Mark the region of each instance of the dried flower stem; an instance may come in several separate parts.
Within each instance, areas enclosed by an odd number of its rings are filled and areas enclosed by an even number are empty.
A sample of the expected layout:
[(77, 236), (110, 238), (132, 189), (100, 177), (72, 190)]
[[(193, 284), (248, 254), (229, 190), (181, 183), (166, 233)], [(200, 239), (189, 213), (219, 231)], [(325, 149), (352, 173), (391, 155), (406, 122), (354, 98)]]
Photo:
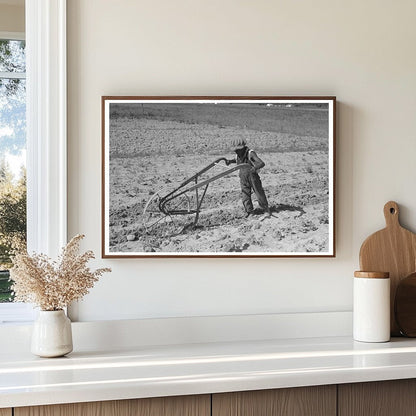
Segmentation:
[(102, 274), (112, 270), (108, 268), (103, 268), (93, 271), (88, 268), (87, 264), (89, 260), (94, 258), (93, 252), (89, 251), (78, 255), (80, 242), (85, 235), (76, 235), (63, 249), (58, 261), (54, 261), (44, 254), (35, 254), (29, 255), (26, 250), (19, 251), (12, 260), (13, 266), (10, 272), (10, 278), (14, 282), (12, 288), (15, 293), (15, 301), (33, 303), (43, 310), (59, 310), (67, 306), (73, 301), (80, 299), (87, 294)]

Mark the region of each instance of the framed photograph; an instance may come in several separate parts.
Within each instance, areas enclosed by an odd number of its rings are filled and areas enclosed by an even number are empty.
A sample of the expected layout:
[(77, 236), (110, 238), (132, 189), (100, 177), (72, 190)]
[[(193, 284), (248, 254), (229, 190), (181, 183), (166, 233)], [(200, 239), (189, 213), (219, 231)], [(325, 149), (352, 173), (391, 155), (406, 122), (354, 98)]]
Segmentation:
[(335, 97), (132, 97), (102, 96), (102, 256), (108, 258), (139, 257), (335, 257)]

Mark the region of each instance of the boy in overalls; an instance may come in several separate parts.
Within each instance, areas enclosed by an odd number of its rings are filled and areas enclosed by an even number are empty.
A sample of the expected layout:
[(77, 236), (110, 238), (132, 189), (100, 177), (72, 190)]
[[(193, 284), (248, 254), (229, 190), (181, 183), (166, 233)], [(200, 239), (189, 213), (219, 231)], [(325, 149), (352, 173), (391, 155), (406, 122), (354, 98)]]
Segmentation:
[(232, 163), (240, 164), (245, 163), (249, 164), (252, 167), (240, 169), (239, 172), (242, 195), (242, 200), (244, 208), (248, 216), (254, 211), (251, 195), (253, 190), (256, 195), (259, 205), (268, 216), (270, 216), (270, 211), (268, 203), (262, 184), (261, 180), (257, 172), (266, 165), (264, 161), (260, 159), (254, 151), (248, 148), (244, 139), (233, 139), (232, 145), (236, 154), (235, 159), (230, 159), (225, 162), (227, 166)]

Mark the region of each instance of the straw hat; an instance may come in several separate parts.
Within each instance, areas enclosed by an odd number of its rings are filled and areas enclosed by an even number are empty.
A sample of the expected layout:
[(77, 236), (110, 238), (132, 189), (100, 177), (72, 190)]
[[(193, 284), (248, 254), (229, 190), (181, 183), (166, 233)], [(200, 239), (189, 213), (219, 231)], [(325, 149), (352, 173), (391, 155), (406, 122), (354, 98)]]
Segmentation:
[(246, 142), (245, 139), (241, 138), (234, 138), (231, 143), (234, 150), (235, 149), (242, 149), (246, 146)]

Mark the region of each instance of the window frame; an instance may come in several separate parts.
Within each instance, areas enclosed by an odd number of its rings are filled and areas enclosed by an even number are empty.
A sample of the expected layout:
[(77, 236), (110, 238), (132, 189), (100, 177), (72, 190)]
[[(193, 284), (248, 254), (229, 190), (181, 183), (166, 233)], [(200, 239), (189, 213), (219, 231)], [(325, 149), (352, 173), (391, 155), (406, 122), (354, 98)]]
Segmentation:
[[(25, 0), (25, 34), (16, 32), (14, 35), (26, 37), (26, 92), (27, 104), (26, 108), (27, 142), (27, 242), (29, 252), (41, 252), (55, 258), (67, 241), (67, 103), (66, 45), (66, 0)], [(10, 324), (34, 320), (35, 312), (31, 305), (15, 303), (5, 303), (0, 305), (0, 324), (6, 323)], [(12, 36), (12, 32), (1, 32), (8, 35)]]
[[(23, 32), (0, 31), (0, 40), (6, 40), (25, 41), (25, 33)], [(0, 78), (21, 79), (26, 79), (26, 72), (0, 72)], [(4, 75), (7, 74), (7, 76)]]
[[(0, 303), (0, 324), (7, 324), (21, 322), (26, 322), (34, 319), (34, 314), (33, 307), (28, 304), (17, 303), (17, 304), (11, 302), (9, 303)], [(10, 32), (0, 31), (0, 40), (15, 40), (20, 41), (25, 40), (25, 32)], [(27, 73), (0, 72), (0, 78), (3, 79), (7, 78), (8, 79), (18, 78), (21, 79), (27, 79)], [(26, 92), (26, 99), (27, 97), (27, 90)]]

